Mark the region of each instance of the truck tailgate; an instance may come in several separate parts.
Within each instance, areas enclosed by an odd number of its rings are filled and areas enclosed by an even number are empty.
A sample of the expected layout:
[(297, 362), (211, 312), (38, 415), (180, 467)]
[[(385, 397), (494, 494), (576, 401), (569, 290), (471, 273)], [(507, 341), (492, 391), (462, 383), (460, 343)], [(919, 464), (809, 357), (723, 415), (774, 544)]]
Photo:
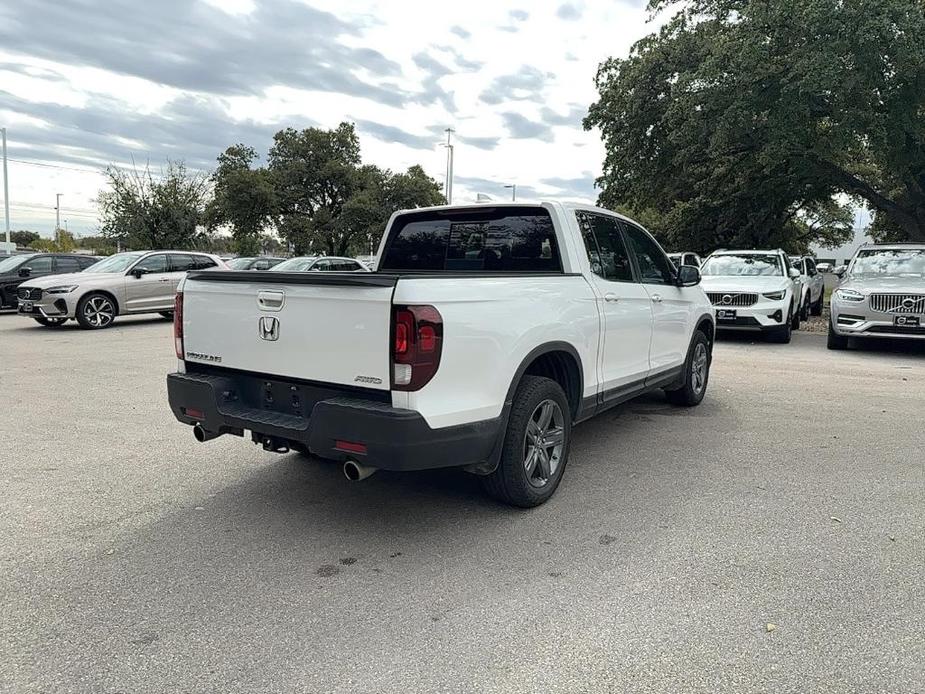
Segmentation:
[(330, 273), (210, 272), (191, 272), (183, 286), (184, 349), (187, 360), (254, 372), (281, 375), (296, 379), (387, 390), (390, 386), (391, 302), (397, 276), (368, 273)]

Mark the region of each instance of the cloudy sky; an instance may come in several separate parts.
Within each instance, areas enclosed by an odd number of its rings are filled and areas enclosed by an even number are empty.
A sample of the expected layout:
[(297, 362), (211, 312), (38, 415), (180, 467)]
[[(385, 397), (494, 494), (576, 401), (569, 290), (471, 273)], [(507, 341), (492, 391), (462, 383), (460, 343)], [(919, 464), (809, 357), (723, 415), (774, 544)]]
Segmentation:
[(55, 193), (62, 193), (62, 217), (76, 233), (92, 233), (98, 226), (93, 199), (103, 183), (99, 170), (107, 164), (149, 163), (155, 170), (169, 159), (182, 159), (192, 168), (211, 170), (217, 155), (230, 143), (245, 142), (266, 155), (273, 133), (282, 127), (333, 127), (345, 119), (357, 123), (365, 161), (398, 170), (417, 163), (442, 183), (445, 169), (444, 128), (456, 129), (454, 202), (474, 200), (477, 192), (506, 199), (505, 184), (517, 183), (519, 197), (553, 197), (592, 200), (603, 154), (598, 134), (583, 132), (580, 123), (595, 95), (593, 80), (597, 64), (610, 55), (625, 55), (634, 41), (653, 30), (641, 0), (480, 0), (423, 2), (416, 0), (25, 0), (0, 4), (0, 124), (8, 128), (11, 227), (53, 233)]

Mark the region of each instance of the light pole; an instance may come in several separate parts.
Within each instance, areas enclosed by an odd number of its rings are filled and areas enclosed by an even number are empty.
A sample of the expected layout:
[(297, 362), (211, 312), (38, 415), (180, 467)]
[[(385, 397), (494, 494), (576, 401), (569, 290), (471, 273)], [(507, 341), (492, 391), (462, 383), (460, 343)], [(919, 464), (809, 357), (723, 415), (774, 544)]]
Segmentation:
[(11, 253), (10, 245), (11, 241), (10, 230), (10, 222), (8, 181), (7, 158), (7, 149), (6, 128), (0, 128), (0, 133), (2, 133), (2, 163), (3, 175), (4, 197), (5, 229), (5, 235), (7, 254)]
[(512, 189), (512, 202), (517, 200), (516, 199), (516, 184), (510, 184), (502, 186), (507, 189), (509, 188)]
[(444, 146), (447, 150), (446, 182), (445, 185), (445, 196), (448, 204), (452, 204), (453, 170), (454, 146), (451, 142), (452, 133), (456, 132), (452, 128), (448, 128), (444, 131), (447, 133), (447, 142)]
[(60, 193), (56, 193), (56, 203), (55, 207), (56, 215), (56, 223), (54, 237), (57, 244), (59, 241), (60, 219), (60, 199), (63, 195)]

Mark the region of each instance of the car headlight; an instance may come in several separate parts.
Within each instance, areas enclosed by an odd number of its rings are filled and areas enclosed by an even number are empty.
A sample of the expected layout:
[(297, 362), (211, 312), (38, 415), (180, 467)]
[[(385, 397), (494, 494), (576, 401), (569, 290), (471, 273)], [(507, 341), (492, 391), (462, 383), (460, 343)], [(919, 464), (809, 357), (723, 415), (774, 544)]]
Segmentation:
[(46, 293), (51, 294), (64, 294), (69, 293), (77, 289), (78, 285), (63, 285), (61, 286), (52, 287), (46, 290)]
[(865, 298), (864, 294), (855, 290), (849, 289), (837, 289), (834, 294), (838, 299), (850, 302), (862, 302)]
[(783, 300), (786, 294), (786, 290), (774, 291), (776, 292), (763, 293), (762, 296), (768, 299), (776, 301)]

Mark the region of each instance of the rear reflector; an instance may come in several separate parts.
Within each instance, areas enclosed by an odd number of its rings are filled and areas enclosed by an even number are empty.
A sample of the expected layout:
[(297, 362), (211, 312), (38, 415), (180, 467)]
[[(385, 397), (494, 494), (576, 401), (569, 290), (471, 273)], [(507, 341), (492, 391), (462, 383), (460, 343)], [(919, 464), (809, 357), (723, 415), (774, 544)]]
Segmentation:
[(367, 454), (367, 447), (365, 444), (346, 441), (336, 440), (334, 448), (339, 451), (361, 454)]
[(189, 417), (197, 419), (204, 419), (204, 413), (198, 409), (188, 408), (183, 408), (185, 414)]

